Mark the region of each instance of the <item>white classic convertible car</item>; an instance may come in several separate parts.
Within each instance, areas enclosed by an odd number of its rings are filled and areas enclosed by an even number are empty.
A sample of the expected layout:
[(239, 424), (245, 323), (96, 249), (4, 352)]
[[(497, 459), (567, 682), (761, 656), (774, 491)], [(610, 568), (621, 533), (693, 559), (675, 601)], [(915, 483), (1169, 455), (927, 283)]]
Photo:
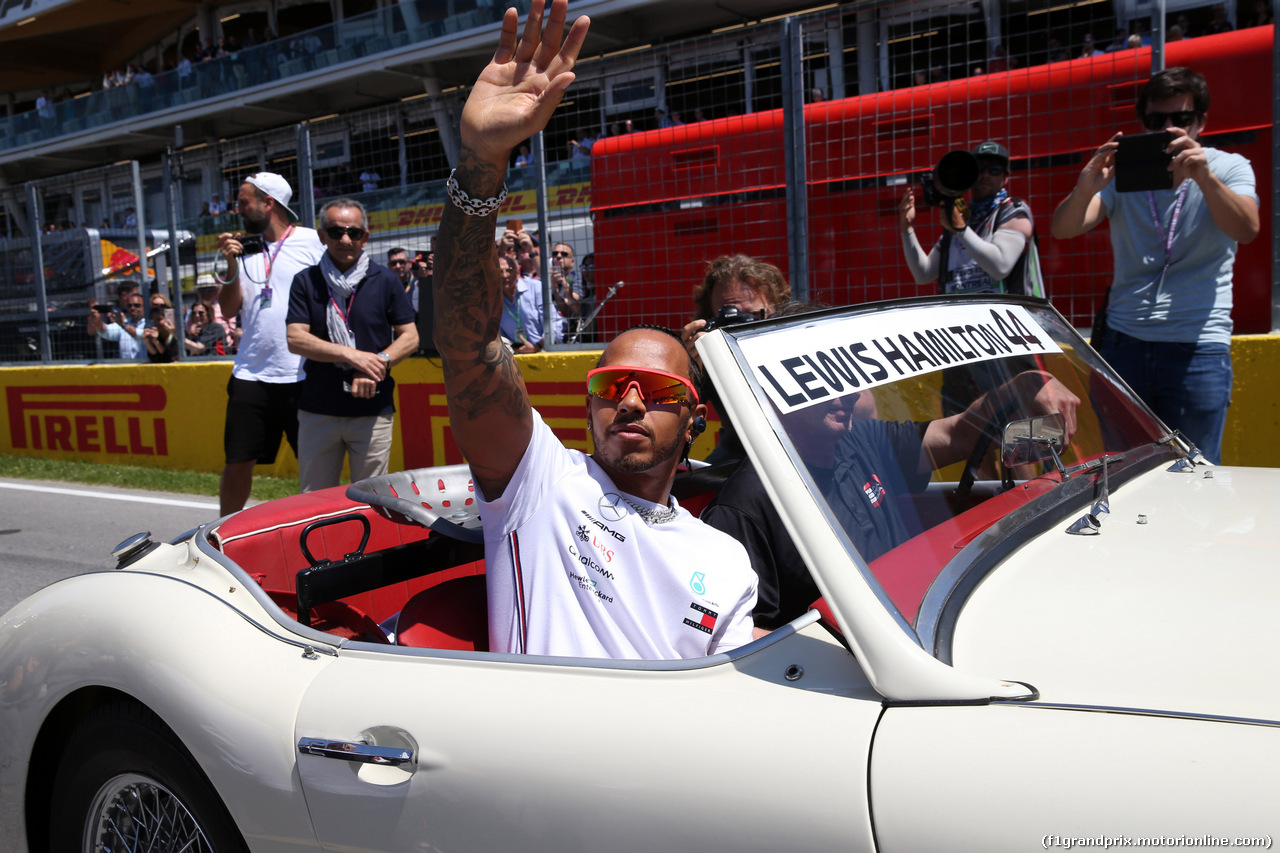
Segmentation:
[[(1212, 466), (1158, 421), (1047, 303), (979, 297), (909, 301), (826, 311), (725, 328), (698, 343), (720, 398), (803, 564), (783, 567), (815, 588), (820, 600), (783, 602), (800, 615), (730, 653), (677, 662), (549, 658), (488, 652), (482, 535), (465, 466), (407, 472), (253, 507), (163, 543), (141, 533), (116, 548), (116, 567), (53, 584), (7, 613), (0, 628), (0, 851), (655, 851), (991, 851), (1164, 843), (1267, 847), (1280, 826), (1280, 547), (1280, 478), (1276, 471)], [(979, 420), (959, 459), (887, 458), (947, 416)], [(701, 512), (725, 480), (720, 465), (682, 474), (675, 491), (684, 506)], [(807, 455), (814, 412), (834, 412), (841, 428), (833, 462)], [(688, 553), (691, 568), (717, 555)]]

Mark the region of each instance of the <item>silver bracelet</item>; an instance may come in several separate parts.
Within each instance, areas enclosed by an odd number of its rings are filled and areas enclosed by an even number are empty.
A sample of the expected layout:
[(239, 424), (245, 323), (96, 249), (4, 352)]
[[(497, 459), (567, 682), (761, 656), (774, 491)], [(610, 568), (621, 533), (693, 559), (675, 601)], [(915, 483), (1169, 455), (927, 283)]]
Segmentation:
[(485, 199), (474, 199), (461, 189), (457, 182), (455, 168), (451, 173), (446, 183), (447, 194), (452, 202), (464, 213), (471, 216), (488, 216), (497, 210), (507, 196), (507, 188), (504, 182), (500, 193), (496, 197)]

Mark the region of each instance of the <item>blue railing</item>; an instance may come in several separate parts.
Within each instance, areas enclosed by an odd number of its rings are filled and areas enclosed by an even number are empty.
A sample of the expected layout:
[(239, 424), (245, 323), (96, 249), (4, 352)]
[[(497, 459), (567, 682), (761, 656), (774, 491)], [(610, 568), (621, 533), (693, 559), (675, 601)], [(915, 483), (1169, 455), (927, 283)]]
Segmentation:
[(512, 0), (501, 5), (489, 0), (415, 0), (286, 36), (212, 60), (199, 62), (65, 101), (50, 104), (0, 120), (0, 151), (10, 150), (133, 119), (274, 82), (311, 74), (318, 70), (414, 44), (447, 38), (500, 21), (507, 5), (514, 5), (523, 15), (528, 9), (530, 0)]

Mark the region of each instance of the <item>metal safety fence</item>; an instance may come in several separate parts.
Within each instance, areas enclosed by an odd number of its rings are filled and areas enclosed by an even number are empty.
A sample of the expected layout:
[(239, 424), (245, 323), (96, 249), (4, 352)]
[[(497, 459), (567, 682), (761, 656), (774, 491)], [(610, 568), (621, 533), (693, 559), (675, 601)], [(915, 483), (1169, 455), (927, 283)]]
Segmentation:
[[(718, 256), (743, 253), (779, 266), (795, 297), (836, 305), (933, 293), (938, 284), (915, 282), (904, 260), (902, 204), (909, 191), (915, 196), (915, 231), (926, 252), (941, 236), (940, 209), (926, 204), (921, 178), (949, 152), (993, 141), (1008, 151), (1008, 195), (1027, 201), (1036, 224), (1036, 247), (1048, 297), (1075, 325), (1087, 327), (1111, 278), (1112, 256), (1105, 225), (1073, 240), (1053, 240), (1048, 222), (1094, 150), (1118, 131), (1141, 132), (1135, 111), (1139, 88), (1160, 66), (1189, 65), (1206, 75), (1213, 99), (1203, 143), (1247, 156), (1257, 179), (1263, 235), (1240, 250), (1235, 273), (1236, 332), (1271, 331), (1276, 281), (1274, 87), (1277, 76), (1273, 26), (1222, 28), (1211, 6), (1162, 15), (1121, 14), (1123, 3), (1010, 0), (993, 4), (904, 2), (850, 6), (730, 28), (707, 36), (579, 60), (576, 82), (544, 132), (513, 153), (508, 200), (499, 213), (495, 239), (510, 225), (536, 236), (547, 305), (555, 264), (585, 289), (585, 306), (556, 348), (595, 346), (637, 321), (681, 326), (696, 314), (692, 291)], [(108, 238), (137, 257), (177, 236), (177, 247), (146, 269), (58, 271), (51, 280), (48, 259), (19, 268), (30, 237), (11, 235), (0, 295), (3, 361), (77, 359), (112, 356), (82, 332), (89, 299), (107, 298), (120, 274), (177, 291), (189, 304), (195, 283), (216, 267), (216, 234), (240, 228), (238, 216), (201, 210), (212, 199), (232, 201), (243, 177), (261, 169), (282, 173), (295, 188), (296, 209), (308, 220), (326, 199), (350, 195), (370, 209), (373, 259), (382, 263), (392, 247), (429, 253), (445, 201), (443, 182), (457, 155), (457, 119), (466, 91), (431, 92), (389, 105), (170, 153), (163, 177), (141, 178), (135, 165), (81, 173), (6, 191), (11, 222), (112, 225), (134, 207), (133, 232)], [(83, 227), (37, 240), (46, 255)], [(561, 242), (571, 250), (572, 263), (551, 254)], [(55, 324), (74, 320), (83, 339)], [(26, 195), (40, 199), (34, 214)]]

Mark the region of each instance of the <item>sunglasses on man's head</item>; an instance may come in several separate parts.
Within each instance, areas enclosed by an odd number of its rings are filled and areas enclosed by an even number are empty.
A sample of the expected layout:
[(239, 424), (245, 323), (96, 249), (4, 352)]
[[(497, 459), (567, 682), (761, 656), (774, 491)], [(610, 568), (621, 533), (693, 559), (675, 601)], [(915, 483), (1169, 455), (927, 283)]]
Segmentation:
[(348, 235), (353, 242), (361, 240), (367, 233), (365, 229), (357, 226), (341, 226), (331, 225), (324, 228), (325, 232), (329, 238), (335, 241), (341, 240), (344, 235)]
[(1173, 126), (1185, 129), (1191, 126), (1198, 119), (1200, 114), (1196, 111), (1189, 110), (1170, 112), (1161, 112), (1151, 111), (1146, 113), (1142, 119), (1143, 124), (1148, 130), (1157, 131), (1164, 129), (1166, 121)]
[(698, 404), (698, 394), (689, 380), (676, 374), (654, 369), (628, 366), (597, 367), (587, 373), (588, 394), (613, 402), (621, 402), (634, 385), (646, 405), (686, 404), (692, 407)]

